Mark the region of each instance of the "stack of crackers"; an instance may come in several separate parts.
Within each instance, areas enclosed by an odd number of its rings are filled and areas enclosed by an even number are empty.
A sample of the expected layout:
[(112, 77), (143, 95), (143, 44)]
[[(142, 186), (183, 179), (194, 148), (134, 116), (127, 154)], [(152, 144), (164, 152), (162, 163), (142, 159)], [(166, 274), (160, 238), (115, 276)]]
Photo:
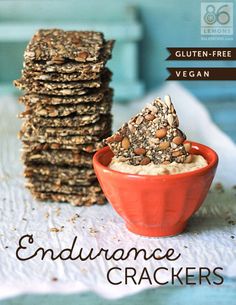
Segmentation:
[(64, 31), (56, 29), (38, 30), (29, 43), (24, 54), (24, 66), (21, 79), (15, 81), (14, 85), (25, 92), (18, 100), (25, 105), (25, 111), (20, 114), (24, 121), (20, 133), (20, 137), (23, 143), (22, 156), (25, 166), (24, 174), (27, 180), (26, 185), (36, 199), (66, 202), (70, 202), (75, 205), (91, 205), (95, 203), (102, 204), (105, 200), (95, 176), (92, 166), (92, 158), (95, 151), (102, 146), (102, 139), (110, 135), (112, 121), (111, 110), (113, 91), (108, 85), (111, 79), (111, 73), (105, 65), (108, 59), (110, 59), (114, 41), (106, 41), (100, 32), (88, 32)]

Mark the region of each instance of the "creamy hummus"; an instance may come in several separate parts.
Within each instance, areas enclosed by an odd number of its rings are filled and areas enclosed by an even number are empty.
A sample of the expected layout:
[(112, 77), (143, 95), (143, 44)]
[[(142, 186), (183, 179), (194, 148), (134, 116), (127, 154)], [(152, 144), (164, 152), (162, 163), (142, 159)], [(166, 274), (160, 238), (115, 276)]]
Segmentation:
[(120, 160), (115, 157), (114, 156), (109, 166), (110, 169), (126, 173), (144, 175), (167, 175), (178, 174), (193, 171), (200, 168), (207, 166), (207, 161), (200, 155), (193, 155), (192, 162), (190, 163), (183, 163), (185, 164), (173, 162), (169, 164), (156, 164), (152, 163), (152, 162), (146, 165), (138, 165), (136, 166), (128, 164), (124, 162), (118, 161)]

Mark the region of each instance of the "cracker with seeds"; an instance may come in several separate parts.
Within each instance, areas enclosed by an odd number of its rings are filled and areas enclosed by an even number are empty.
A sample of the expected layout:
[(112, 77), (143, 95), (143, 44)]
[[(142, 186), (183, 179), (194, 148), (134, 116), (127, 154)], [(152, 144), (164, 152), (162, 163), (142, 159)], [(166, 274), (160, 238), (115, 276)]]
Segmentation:
[(85, 178), (85, 179), (74, 176), (73, 175), (73, 180), (71, 177), (63, 178), (64, 179), (55, 178), (44, 176), (35, 175), (34, 177), (28, 178), (26, 177), (27, 184), (28, 183), (33, 184), (33, 185), (49, 183), (49, 184), (54, 185), (59, 187), (62, 185), (67, 185), (71, 187), (89, 186), (97, 181), (97, 180), (95, 173), (93, 177)]
[(89, 103), (74, 105), (69, 104), (67, 105), (45, 105), (37, 104), (33, 106), (26, 106), (25, 111), (21, 113), (20, 113), (19, 117), (22, 118), (29, 118), (33, 116), (52, 117), (64, 117), (69, 115), (73, 115), (96, 114), (96, 113), (103, 114), (109, 113), (111, 109), (112, 101), (112, 96), (105, 96), (103, 100), (101, 102), (97, 103)]
[(31, 71), (38, 72), (43, 74), (50, 73), (64, 74), (79, 73), (77, 74), (85, 73), (89, 74), (90, 73), (100, 73), (103, 69), (105, 65), (105, 62), (101, 61), (96, 62), (92, 63), (81, 63), (70, 61), (57, 64), (54, 64), (48, 65), (47, 62), (41, 61), (34, 62), (32, 61), (26, 61), (23, 63), (24, 71), (28, 72)]
[(132, 165), (146, 165), (152, 162), (155, 164), (167, 164), (174, 161), (178, 163), (189, 162), (190, 160), (188, 146), (183, 145), (186, 138), (185, 134), (178, 128), (179, 122), (176, 112), (169, 96), (166, 96), (164, 101), (159, 98), (155, 99), (152, 103), (148, 105), (138, 114), (132, 118), (126, 123), (112, 136), (106, 139), (105, 141), (119, 160)]
[(92, 89), (94, 90), (101, 87), (105, 83), (109, 82), (111, 79), (111, 73), (107, 68), (99, 79), (94, 80), (90, 81), (83, 81), (77, 82), (79, 81), (61, 82), (35, 81), (30, 78), (21, 77), (23, 78), (14, 81), (14, 85), (18, 88), (25, 91), (26, 93), (30, 92), (32, 93), (52, 95), (82, 95), (87, 93)]
[(52, 63), (62, 63), (66, 60), (73, 60), (79, 62), (87, 62), (96, 61), (100, 58), (101, 50), (105, 43), (105, 41), (102, 33), (98, 32), (88, 31), (65, 31), (58, 29), (41, 29), (33, 36), (26, 49), (24, 55), (25, 60), (37, 61), (42, 60), (48, 61)]
[(33, 125), (39, 125), (42, 127), (77, 127), (84, 126), (98, 122), (99, 120), (108, 115), (101, 115), (97, 113), (98, 114), (94, 114), (86, 115), (88, 114), (80, 115), (72, 115), (64, 117), (57, 118), (43, 117), (35, 116), (29, 117), (27, 118), (28, 122), (32, 124)]
[(84, 135), (84, 136), (89, 135), (97, 135), (109, 132), (111, 132), (111, 128), (112, 120), (111, 118), (106, 118), (106, 120), (101, 120), (95, 123), (96, 124), (91, 124), (79, 127), (80, 128), (71, 128), (49, 127), (42, 127), (39, 125), (34, 125), (26, 121), (23, 124), (20, 131), (20, 134), (28, 133), (32, 134), (36, 136), (42, 136), (49, 137), (57, 135), (61, 137), (65, 136)]
[(21, 158), (26, 165), (35, 165), (39, 164), (44, 165), (57, 165), (62, 166), (69, 165), (73, 166), (80, 167), (92, 168), (92, 160), (93, 154), (79, 151), (75, 150), (55, 150), (51, 149), (47, 150), (29, 150), (27, 151), (23, 149), (22, 150)]
[(93, 179), (95, 174), (93, 169), (84, 167), (65, 166), (47, 165), (29, 165), (24, 171), (24, 176), (28, 178), (38, 177), (39, 176), (43, 176), (48, 178), (63, 179), (69, 179), (74, 176), (79, 179), (87, 179), (92, 177)]
[(92, 62), (81, 62), (70, 60), (66, 60), (63, 58), (58, 58), (51, 61), (43, 60), (39, 60), (25, 59), (23, 64), (24, 70), (31, 71), (35, 71), (43, 73), (48, 73), (52, 72), (57, 73), (81, 73), (81, 71), (85, 73), (101, 73), (101, 72), (105, 66), (106, 62), (111, 58), (111, 53), (114, 45), (114, 41), (110, 40), (105, 42), (101, 50), (101, 53), (98, 61)]
[(59, 192), (65, 194), (78, 194), (78, 196), (81, 196), (82, 194), (86, 195), (90, 192), (97, 192), (95, 193), (101, 192), (101, 189), (98, 183), (93, 183), (92, 185), (88, 186), (77, 185), (59, 184), (47, 182), (35, 181), (31, 181), (33, 182), (26, 182), (25, 186), (28, 188), (38, 192), (50, 192), (55, 193)]
[(20, 138), (22, 142), (28, 142), (26, 143), (35, 142), (52, 144), (56, 144), (69, 145), (67, 146), (74, 145), (78, 145), (96, 142), (101, 142), (103, 138), (110, 134), (110, 131), (104, 130), (103, 134), (95, 135), (89, 135), (83, 136), (79, 135), (65, 136), (60, 136), (56, 135), (52, 136), (39, 135), (39, 134), (32, 133), (32, 130), (27, 130), (27, 131), (23, 133), (19, 132), (19, 138)]
[(84, 152), (93, 153), (104, 146), (103, 142), (102, 141), (98, 142), (94, 142), (82, 144), (70, 144), (48, 143), (30, 142), (24, 141), (22, 142), (23, 146), (23, 150), (26, 151), (32, 151), (51, 150), (72, 150), (80, 152), (82, 151)]
[(34, 81), (40, 81), (59, 82), (65, 82), (91, 80), (95, 80), (99, 78), (100, 74), (100, 73), (83, 71), (72, 73), (63, 73), (65, 74), (59, 73), (42, 73), (37, 71), (27, 70), (23, 70), (22, 73), (22, 77), (26, 79), (31, 79)]
[(104, 98), (106, 96), (113, 96), (113, 90), (114, 89), (101, 87), (95, 92), (91, 94), (79, 96), (68, 96), (64, 97), (60, 96), (56, 96), (40, 95), (29, 93), (23, 95), (18, 98), (19, 102), (25, 105), (25, 106), (32, 107), (39, 104), (40, 105), (76, 105), (82, 103), (92, 103), (101, 102)]
[(36, 94), (28, 93), (18, 98), (19, 102), (27, 106), (31, 107), (37, 104), (44, 105), (65, 105), (63, 104), (70, 105), (68, 104), (76, 105), (82, 103), (90, 103), (101, 102), (104, 98), (105, 96), (110, 95), (108, 96), (113, 96), (113, 89), (111, 88), (106, 88), (102, 87), (92, 93), (87, 95), (77, 96), (56, 96), (40, 95)]
[(96, 88), (100, 87), (101, 83), (101, 80), (99, 79), (91, 81), (85, 81), (77, 82), (79, 81), (64, 82), (44, 81), (40, 80), (36, 81), (31, 78), (27, 78), (23, 77), (20, 79), (15, 81), (14, 83), (19, 89), (24, 90), (28, 92), (36, 92), (41, 89), (48, 90), (54, 90), (56, 95), (56, 91), (61, 89), (75, 89), (92, 88)]
[(67, 202), (68, 202), (75, 206), (81, 206), (85, 205), (86, 206), (90, 206), (94, 204), (102, 205), (102, 204), (106, 203), (106, 199), (102, 191), (98, 192), (92, 192), (89, 188), (86, 193), (74, 194), (64, 194), (59, 192), (55, 193), (49, 192), (39, 192), (31, 189), (31, 192), (34, 198), (38, 200), (45, 201)]
[[(72, 180), (72, 176), (64, 175), (61, 177), (41, 175), (37, 173), (35, 174), (31, 177), (25, 177), (28, 183), (38, 184), (39, 183), (43, 184), (46, 183), (54, 184), (58, 186), (62, 185), (66, 185), (74, 187), (82, 186), (86, 186), (94, 184), (98, 181), (97, 180), (95, 173), (93, 171), (93, 174), (84, 176), (85, 177), (80, 177), (80, 175), (74, 175)], [(88, 170), (87, 167), (86, 170)]]

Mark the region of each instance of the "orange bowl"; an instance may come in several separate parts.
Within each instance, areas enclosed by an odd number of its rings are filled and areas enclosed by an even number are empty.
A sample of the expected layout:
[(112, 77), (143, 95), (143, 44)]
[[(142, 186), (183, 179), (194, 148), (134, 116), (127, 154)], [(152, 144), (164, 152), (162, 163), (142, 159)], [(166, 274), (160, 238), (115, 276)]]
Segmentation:
[(186, 226), (188, 220), (199, 208), (203, 202), (207, 194), (215, 174), (218, 162), (218, 157), (215, 151), (204, 145), (190, 141), (192, 145), (191, 154), (201, 154), (208, 162), (207, 166), (190, 172), (171, 175), (142, 175), (123, 173), (110, 169), (108, 166), (111, 161), (113, 154), (109, 147), (105, 147), (96, 152), (93, 159), (94, 169), (102, 189), (107, 199), (116, 211), (124, 220), (128, 229), (132, 232), (141, 235), (153, 237), (170, 236), (178, 234), (182, 232)]

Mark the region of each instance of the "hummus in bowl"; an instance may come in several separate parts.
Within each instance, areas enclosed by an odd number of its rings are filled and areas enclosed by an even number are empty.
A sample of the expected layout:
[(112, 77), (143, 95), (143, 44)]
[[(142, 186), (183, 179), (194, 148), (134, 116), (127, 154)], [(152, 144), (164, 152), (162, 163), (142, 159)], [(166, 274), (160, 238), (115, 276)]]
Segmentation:
[(192, 155), (192, 159), (191, 163), (180, 163), (174, 162), (167, 164), (155, 164), (152, 162), (146, 165), (136, 165), (138, 166), (131, 165), (125, 162), (119, 161), (119, 158), (113, 157), (111, 163), (109, 164), (109, 168), (113, 170), (125, 173), (143, 175), (170, 175), (184, 173), (192, 171), (199, 169), (208, 165), (207, 161), (205, 160), (203, 156), (199, 155)]
[[(132, 232), (140, 235), (156, 237), (177, 235), (182, 232), (186, 226), (188, 220), (201, 206), (207, 194), (215, 174), (218, 162), (217, 154), (210, 148), (199, 143), (190, 142), (192, 147), (190, 152), (199, 161), (194, 162), (194, 157), (193, 162), (175, 165), (178, 167), (187, 165), (188, 169), (186, 172), (171, 174), (156, 174), (150, 174), (150, 168), (147, 175), (141, 172), (134, 174), (129, 173), (134, 169), (138, 171), (137, 166), (128, 167), (128, 172), (122, 172), (118, 164), (118, 168), (114, 169), (114, 155), (109, 147), (105, 147), (96, 152), (93, 158), (93, 165), (100, 184), (106, 197), (118, 214), (123, 218), (128, 229)], [(169, 168), (174, 165), (170, 164), (166, 165), (155, 165), (154, 167)], [(199, 168), (189, 170), (189, 167), (196, 166), (196, 162), (201, 164)], [(152, 168), (154, 165), (145, 165), (145, 167), (149, 166)]]

